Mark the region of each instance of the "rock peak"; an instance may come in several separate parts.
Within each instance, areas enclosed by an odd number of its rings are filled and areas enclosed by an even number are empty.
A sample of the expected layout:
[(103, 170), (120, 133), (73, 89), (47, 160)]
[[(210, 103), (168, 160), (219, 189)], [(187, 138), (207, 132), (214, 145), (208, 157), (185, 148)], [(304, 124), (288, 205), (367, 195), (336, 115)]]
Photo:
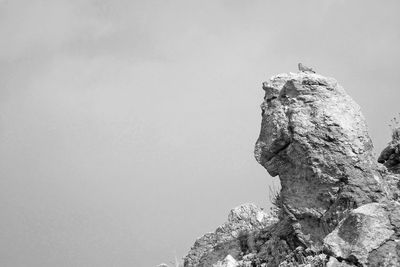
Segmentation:
[(227, 222), (217, 228), (215, 232), (207, 234), (197, 240), (185, 259), (184, 267), (211, 266), (225, 267), (232, 266), (277, 266), (281, 267), (300, 266), (400, 266), (400, 174), (400, 129), (394, 128), (393, 139), (381, 154), (377, 162), (372, 153), (373, 146), (367, 130), (367, 125), (359, 107), (335, 79), (323, 76), (310, 71), (302, 71), (298, 73), (284, 73), (276, 75), (262, 85), (266, 95), (261, 105), (262, 113), (261, 130), (254, 149), (255, 159), (274, 177), (279, 176), (281, 191), (275, 196), (274, 203), (276, 207), (274, 217), (252, 204), (244, 204), (230, 211)]
[[(377, 168), (372, 152), (373, 146), (367, 131), (366, 123), (359, 107), (335, 80), (315, 73), (301, 72), (299, 73), (280, 74), (273, 76), (268, 82), (262, 83), (265, 94), (264, 101), (261, 106), (263, 110), (262, 122), (260, 134), (255, 146), (255, 158), (273, 176), (279, 175), (282, 187), (281, 196), (283, 204), (300, 220), (305, 217), (315, 222), (307, 221), (308, 225), (324, 220), (333, 227), (343, 215), (342, 211), (352, 207), (356, 207), (384, 197), (378, 181), (379, 173), (373, 170)], [(319, 236), (314, 236), (314, 241), (318, 240)]]

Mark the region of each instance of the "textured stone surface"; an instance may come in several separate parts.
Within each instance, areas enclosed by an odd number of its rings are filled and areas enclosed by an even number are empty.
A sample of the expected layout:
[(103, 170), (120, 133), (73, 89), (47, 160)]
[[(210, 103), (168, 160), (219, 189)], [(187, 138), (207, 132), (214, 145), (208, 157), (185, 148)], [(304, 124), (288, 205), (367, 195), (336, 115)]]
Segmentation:
[(378, 162), (383, 163), (388, 169), (390, 171), (394, 173), (400, 174), (400, 127), (393, 130), (392, 140), (387, 146), (381, 153), (378, 159)]
[(373, 145), (367, 131), (366, 124), (359, 107), (346, 93), (336, 80), (316, 74), (300, 72), (276, 75), (262, 85), (266, 95), (261, 106), (263, 111), (261, 131), (255, 147), (255, 158), (273, 176), (279, 175), (281, 183), (281, 197), (288, 210), (298, 219), (306, 235), (310, 234), (313, 241), (320, 242), (322, 237), (333, 228), (342, 217), (345, 210), (378, 200), (385, 196), (380, 182), (381, 176), (372, 154)]
[(398, 241), (394, 241), (390, 240), (376, 250), (370, 253), (369, 257), (368, 258), (368, 262), (369, 266), (380, 266), (385, 267), (400, 266), (400, 245)]
[(223, 261), (220, 261), (215, 264), (213, 264), (213, 267), (236, 267), (240, 264), (230, 255), (227, 255)]
[(232, 210), (231, 210), (228, 217), (228, 221), (216, 229), (215, 233), (209, 233), (197, 239), (195, 243), (184, 260), (184, 266), (190, 267), (195, 266), (211, 266), (219, 261), (222, 261), (228, 254), (237, 259), (242, 252), (243, 243), (241, 245), (240, 234), (257, 231), (271, 225), (277, 221), (277, 219), (268, 214), (253, 204), (244, 204)]
[(348, 259), (364, 264), (368, 262), (369, 253), (377, 249), (388, 240), (394, 233), (393, 227), (390, 222), (389, 216), (385, 204), (371, 203), (362, 206), (352, 211), (346, 218), (342, 220), (337, 228), (324, 239), (324, 242), (327, 250), (328, 250), (336, 257)]
[[(378, 161), (373, 157), (373, 146), (367, 131), (366, 124), (359, 107), (335, 80), (310, 72), (300, 72), (273, 76), (268, 82), (262, 83), (266, 95), (262, 104), (262, 122), (260, 134), (255, 146), (255, 158), (273, 176), (279, 176), (281, 187), (280, 193), (275, 199), (277, 216), (270, 216), (252, 204), (243, 205), (231, 211), (227, 222), (221, 226), (213, 233), (209, 233), (198, 239), (185, 259), (185, 266), (224, 266), (230, 261), (238, 267), (295, 266), (313, 267), (320, 266), (400, 266), (400, 172), (399, 159), (400, 129), (393, 131), (393, 139), (381, 154)], [(228, 261), (224, 261), (228, 255), (233, 258)]]

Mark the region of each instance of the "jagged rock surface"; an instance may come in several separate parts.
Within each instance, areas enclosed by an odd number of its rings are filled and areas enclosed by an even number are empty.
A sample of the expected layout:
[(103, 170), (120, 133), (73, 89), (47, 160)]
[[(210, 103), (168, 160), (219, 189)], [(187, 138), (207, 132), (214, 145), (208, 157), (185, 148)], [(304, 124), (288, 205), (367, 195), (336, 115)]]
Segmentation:
[(359, 262), (365, 264), (368, 262), (369, 253), (379, 248), (383, 244), (390, 239), (394, 232), (393, 227), (390, 222), (389, 213), (388, 213), (385, 205), (377, 203), (371, 203), (362, 206), (352, 211), (345, 219), (340, 222), (339, 226), (324, 239), (324, 242), (328, 250), (332, 251), (337, 257), (348, 259), (355, 258)]
[(368, 133), (365, 121), (359, 107), (333, 78), (329, 78), (310, 72), (300, 72), (276, 75), (262, 85), (266, 95), (262, 104), (262, 122), (260, 134), (255, 146), (255, 158), (273, 176), (280, 176), (281, 190), (275, 201), (278, 208), (278, 221), (248, 227), (249, 231), (244, 235), (237, 235), (237, 227), (231, 225), (241, 225), (240, 220), (226, 223), (230, 226), (199, 238), (186, 258), (184, 266), (209, 266), (223, 260), (229, 253), (237, 262), (239, 267), (246, 266), (284, 266), (400, 266), (400, 171), (400, 130), (394, 132), (392, 141), (379, 157), (380, 165), (373, 157), (373, 145)]
[(256, 232), (269, 226), (276, 222), (277, 218), (272, 216), (253, 204), (244, 204), (231, 210), (228, 216), (228, 221), (216, 229), (215, 233), (209, 233), (197, 239), (195, 243), (184, 260), (184, 266), (191, 267), (211, 266), (219, 261), (222, 261), (227, 255), (231, 255), (233, 258), (237, 259), (242, 252), (244, 246), (243, 241), (240, 240), (243, 235)]
[(311, 241), (321, 244), (323, 236), (337, 225), (347, 209), (378, 200), (384, 197), (384, 190), (380, 184), (381, 176), (372, 154), (373, 145), (367, 131), (366, 124), (359, 107), (346, 93), (336, 80), (312, 73), (291, 73), (274, 76), (269, 82), (264, 83), (265, 97), (262, 105), (263, 113), (261, 132), (255, 147), (255, 156), (257, 160), (273, 176), (279, 175), (282, 187), (281, 196), (283, 203), (299, 222), (305, 235), (310, 235)]

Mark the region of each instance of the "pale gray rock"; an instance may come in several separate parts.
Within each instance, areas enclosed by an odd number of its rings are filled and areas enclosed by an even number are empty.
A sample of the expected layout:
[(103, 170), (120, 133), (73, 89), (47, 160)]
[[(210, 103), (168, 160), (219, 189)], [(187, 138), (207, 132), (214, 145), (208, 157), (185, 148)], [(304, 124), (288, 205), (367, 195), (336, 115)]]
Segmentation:
[(373, 146), (367, 131), (366, 123), (359, 107), (344, 90), (335, 79), (312, 73), (302, 72), (276, 75), (262, 85), (266, 95), (261, 106), (263, 111), (262, 122), (260, 134), (255, 146), (255, 158), (273, 177), (278, 175), (281, 182), (281, 196), (282, 202), (291, 214), (300, 224), (298, 228), (316, 244), (321, 244), (322, 238), (334, 228), (347, 210), (384, 198), (386, 195), (380, 182), (382, 178), (372, 153)]
[(353, 210), (346, 218), (342, 220), (337, 228), (324, 238), (324, 242), (326, 249), (332, 253), (337, 258), (347, 259), (356, 263), (366, 264), (370, 253), (378, 248), (387, 241), (388, 241), (395, 232), (389, 218), (386, 205), (377, 203), (370, 203)]
[(184, 260), (184, 267), (192, 267), (211, 266), (219, 261), (223, 261), (228, 254), (237, 259), (241, 255), (242, 251), (240, 236), (243, 233), (249, 233), (256, 232), (269, 226), (277, 222), (277, 218), (265, 212), (253, 204), (244, 204), (231, 210), (228, 216), (228, 221), (217, 228), (215, 232), (206, 234), (198, 239), (196, 241)]
[(371, 252), (368, 258), (368, 265), (371, 266), (380, 266), (385, 267), (400, 266), (400, 247), (399, 240), (390, 240), (384, 244), (374, 251)]
[(223, 261), (220, 261), (215, 264), (211, 265), (214, 267), (238, 267), (239, 265), (239, 264), (231, 255), (227, 255)]
[[(349, 264), (344, 261), (341, 262), (339, 261), (334, 257), (330, 257), (329, 261), (326, 263), (326, 267), (346, 267), (355, 266), (350, 264)], [(314, 266), (309, 266), (312, 267)]]
[[(312, 256), (308, 256), (302, 259), (294, 259), (286, 260), (282, 262), (277, 266), (280, 267), (319, 267), (326, 266), (327, 258), (325, 254), (320, 254), (318, 255)], [(269, 265), (268, 265), (266, 266), (271, 266)]]
[(217, 228), (215, 232), (207, 234), (197, 240), (184, 260), (184, 267), (222, 265), (229, 254), (236, 261), (237, 267), (256, 266), (280, 267), (355, 266), (400, 266), (400, 167), (398, 162), (400, 137), (400, 130), (395, 133), (392, 141), (382, 153), (377, 162), (372, 153), (373, 147), (364, 118), (359, 107), (335, 80), (304, 69), (298, 73), (281, 74), (274, 76), (267, 82), (263, 83), (265, 98), (261, 105), (262, 113), (261, 131), (254, 150), (255, 158), (273, 176), (279, 176), (282, 189), (275, 199), (276, 209), (276, 216), (271, 216), (252, 204), (243, 205), (231, 211), (227, 222)]

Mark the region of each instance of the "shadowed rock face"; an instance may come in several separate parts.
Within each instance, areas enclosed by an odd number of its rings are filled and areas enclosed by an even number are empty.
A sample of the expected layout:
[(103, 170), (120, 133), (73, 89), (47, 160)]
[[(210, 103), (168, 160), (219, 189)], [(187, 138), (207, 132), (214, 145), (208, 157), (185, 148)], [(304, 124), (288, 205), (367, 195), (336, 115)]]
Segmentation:
[(394, 173), (400, 174), (400, 127), (393, 129), (392, 140), (388, 145), (381, 153), (377, 161), (385, 165), (388, 169), (390, 171)]
[[(316, 74), (300, 72), (276, 75), (262, 85), (266, 95), (261, 106), (262, 110), (262, 122), (260, 134), (255, 146), (255, 158), (273, 176), (279, 175), (281, 183), (281, 197), (283, 202), (292, 213), (302, 222), (303, 230), (307, 233), (307, 227), (312, 227), (315, 233), (315, 226), (335, 227), (343, 211), (350, 207), (355, 207), (380, 199), (384, 196), (380, 184), (381, 176), (376, 170), (376, 164), (372, 154), (373, 145), (367, 131), (366, 123), (358, 105), (350, 98), (336, 80)], [(321, 238), (328, 229), (321, 229)]]

